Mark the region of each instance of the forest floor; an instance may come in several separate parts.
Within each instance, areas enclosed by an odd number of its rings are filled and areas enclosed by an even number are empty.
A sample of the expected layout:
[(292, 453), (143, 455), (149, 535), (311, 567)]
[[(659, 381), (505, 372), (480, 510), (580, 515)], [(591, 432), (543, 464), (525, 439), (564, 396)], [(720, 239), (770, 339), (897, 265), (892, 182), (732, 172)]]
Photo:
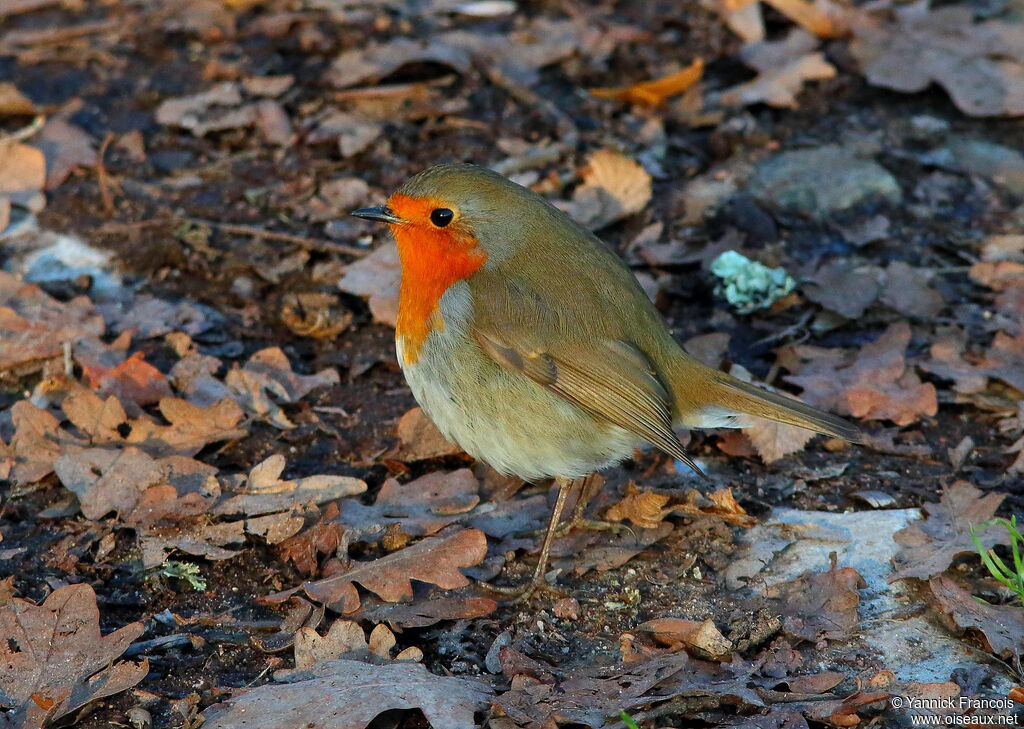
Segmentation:
[[(1019, 722), (1024, 710), (1024, 600), (991, 577), (971, 536), (1011, 563), (1011, 531), (990, 519), (1024, 515), (1024, 8), (1019, 0), (850, 7), (829, 1), (740, 3), (279, 0), (6, 0), (0, 21), (0, 727), (367, 727), (734, 727), (909, 726), (919, 714), (966, 726)], [(394, 357), (397, 257), (386, 231), (346, 213), (382, 201), (412, 173), (447, 160), (489, 165), (549, 197), (615, 247), (630, 264), (687, 350), (709, 363), (858, 421), (868, 436), (857, 446), (772, 426), (680, 434), (713, 484), (651, 449), (606, 472), (588, 513), (627, 526), (618, 532), (574, 531), (556, 541), (552, 592), (511, 604), (478, 583), (516, 584), (530, 575), (554, 494), (498, 475), (442, 439), (417, 408)], [(755, 284), (750, 260), (783, 271), (772, 288)], [(741, 252), (739, 273), (720, 273), (725, 251)]]

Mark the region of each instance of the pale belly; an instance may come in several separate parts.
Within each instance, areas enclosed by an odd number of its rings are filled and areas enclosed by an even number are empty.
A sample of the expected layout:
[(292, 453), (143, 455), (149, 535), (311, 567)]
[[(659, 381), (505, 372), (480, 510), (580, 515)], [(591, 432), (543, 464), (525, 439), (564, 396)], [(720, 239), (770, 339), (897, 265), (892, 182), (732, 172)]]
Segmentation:
[(616, 426), (597, 421), (587, 414), (523, 376), (506, 370), (489, 358), (467, 334), (457, 317), (447, 316), (444, 331), (434, 331), (428, 336), (415, 363), (407, 364), (401, 340), (397, 340), (398, 360), (416, 400), (445, 436), (459, 444), (467, 453), (487, 463), (500, 472), (529, 480), (558, 476), (573, 478), (583, 476), (627, 458), (639, 441), (634, 435)]

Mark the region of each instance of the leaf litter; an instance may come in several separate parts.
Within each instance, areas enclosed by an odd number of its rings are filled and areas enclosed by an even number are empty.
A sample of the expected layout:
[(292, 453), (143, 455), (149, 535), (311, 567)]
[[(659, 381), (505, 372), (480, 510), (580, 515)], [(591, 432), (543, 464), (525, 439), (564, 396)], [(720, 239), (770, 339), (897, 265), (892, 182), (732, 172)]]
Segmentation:
[[(217, 209), (290, 216), (289, 224), (314, 226), (296, 255), (289, 242), (253, 239), (249, 248), (217, 232), (189, 263), (165, 263), (157, 285), (177, 291), (179, 269), (211, 283), (208, 306), (143, 294), (109, 302), (66, 279), (35, 289), (15, 278), (12, 294), (0, 300), (0, 351), (10, 355), (3, 382), (16, 384), (0, 415), (0, 476), (12, 476), (22, 491), (4, 504), (0, 567), (14, 554), (35, 506), (57, 493), (76, 495), (45, 518), (63, 536), (75, 523), (95, 531), (98, 521), (136, 535), (129, 558), (123, 540), (88, 535), (53, 550), (77, 562), (78, 575), (100, 585), (105, 566), (120, 560), (156, 567), (176, 550), (214, 560), (238, 557), (248, 544), (269, 544), (224, 568), (205, 566), (262, 594), (307, 577), (311, 586), (337, 577), (345, 601), (359, 606), (328, 629), (329, 647), (303, 655), (300, 676), (233, 695), (237, 702), (264, 690), (303, 686), (294, 696), (301, 706), (319, 703), (326, 685), (308, 672), (360, 681), (368, 668), (325, 669), (352, 656), (383, 662), (421, 635), (429, 671), (476, 672), (493, 630), (509, 629), (509, 645), (493, 650), (506, 678), (490, 683), (508, 692), (492, 708), (491, 725), (509, 729), (511, 719), (540, 726), (569, 717), (594, 726), (617, 721), (622, 707), (649, 724), (698, 717), (707, 724), (840, 726), (886, 720), (875, 715), (899, 685), (872, 678), (860, 693), (828, 695), (838, 675), (863, 676), (863, 664), (841, 664), (876, 618), (872, 588), (860, 589), (853, 568), (817, 564), (786, 587), (786, 615), (779, 623), (751, 619), (758, 614), (743, 597), (717, 591), (731, 554), (729, 538), (743, 534), (723, 524), (762, 521), (762, 509), (784, 498), (844, 509), (864, 485), (920, 503), (914, 489), (932, 488), (944, 475), (947, 450), (964, 438), (935, 446), (934, 426), (967, 428), (977, 444), (958, 459), (958, 473), (990, 492), (1008, 482), (1018, 424), (1020, 330), (1014, 318), (1022, 309), (1014, 242), (991, 241), (990, 213), (1001, 215), (1000, 176), (971, 173), (996, 191), (986, 212), (978, 214), (981, 238), (939, 255), (906, 234), (907, 216), (882, 208), (861, 236), (858, 220), (825, 221), (841, 237), (792, 266), (815, 233), (760, 201), (785, 245), (745, 241), (737, 204), (712, 205), (689, 217), (691, 202), (679, 181), (699, 173), (733, 196), (745, 179), (729, 176), (773, 154), (777, 121), (741, 107), (802, 107), (827, 126), (850, 106), (819, 111), (859, 63), (873, 84), (878, 70), (845, 46), (910, 35), (931, 49), (930, 63), (946, 54), (995, 64), (1003, 80), (1014, 77), (1008, 56), (992, 52), (991, 33), (1013, 32), (1011, 24), (975, 13), (963, 25), (957, 48), (920, 38), (929, 22), (908, 25), (913, 13), (936, 16), (946, 9), (853, 9), (832, 2), (777, 1), (769, 4), (800, 29), (766, 43), (760, 2), (707, 3), (725, 16), (747, 44), (734, 58), (759, 74), (738, 86), (719, 50), (697, 43), (685, 58), (663, 51), (668, 37), (678, 38), (677, 20), (653, 32), (621, 14), (553, 20), (547, 9), (527, 17), (505, 4), (500, 9), (425, 3), (388, 9), (388, 19), (363, 4), (293, 12), (271, 0), (249, 15), (250, 4), (181, 1), (185, 19), (150, 20), (187, 37), (204, 39), (193, 53), (207, 61), (185, 84), (176, 71), (143, 103), (164, 129), (117, 134), (102, 160), (115, 172), (92, 172), (106, 121), (72, 107), (22, 141), (43, 176), (22, 174), (15, 193), (0, 189), (13, 225), (40, 208), (42, 189), (63, 214), (69, 189), (77, 194), (107, 185), (126, 215), (139, 192), (186, 211), (210, 206), (225, 189), (218, 165), (228, 165), (246, 193)], [(344, 208), (375, 202), (422, 160), (450, 152), (448, 134), (459, 134), (459, 156), (474, 156), (474, 149), (496, 150), (520, 180), (560, 202), (613, 242), (664, 221), (637, 261), (680, 332), (733, 331), (735, 345), (714, 363), (763, 359), (755, 339), (779, 335), (778, 367), (797, 379), (808, 402), (822, 401), (857, 418), (890, 420), (903, 430), (874, 431), (878, 469), (831, 443), (794, 457), (795, 471), (752, 463), (730, 472), (740, 483), (717, 498), (660, 487), (678, 484), (671, 464), (639, 452), (629, 474), (615, 473), (596, 510), (629, 522), (634, 533), (574, 533), (558, 541), (563, 582), (581, 586), (577, 606), (536, 613), (499, 606), (490, 598), (438, 594), (431, 581), (462, 584), (495, 575), (507, 552), (535, 550), (548, 501), (543, 494), (496, 491), (492, 480), (451, 468), (466, 461), (451, 444), (438, 441), (420, 413), (393, 425), (409, 399), (399, 394), (393, 361), (368, 319), (394, 324), (398, 279), (394, 247), (367, 245), (369, 227), (336, 223)], [(707, 248), (731, 246), (770, 264), (810, 274), (800, 292), (825, 310), (810, 308), (795, 293), (784, 307), (738, 316), (689, 306), (692, 270), (680, 242), (724, 224), (729, 234)], [(17, 30), (0, 41), (22, 64), (48, 58), (84, 69), (119, 58), (135, 36), (118, 36), (141, 16), (137, 7), (119, 18), (129, 22), (43, 28), (56, 14), (32, 18), (33, 31)], [(1005, 634), (984, 636), (1018, 615), (1006, 604), (993, 613), (972, 611), (979, 593), (975, 573), (956, 572), (969, 589), (957, 594), (947, 584), (930, 598), (951, 629), (993, 653), (1012, 659)], [(333, 64), (339, 86), (311, 101), (308, 75), (235, 52), (237, 38), (273, 45), (287, 37), (289, 57)], [(760, 455), (767, 464), (805, 447), (794, 435), (761, 423), (739, 436), (714, 434), (726, 451)], [(300, 313), (337, 302), (355, 314), (332, 334), (338, 347), (322, 350), (316, 342), (282, 339), (260, 309), (272, 310), (297, 335), (315, 338), (319, 320)], [(962, 550), (963, 527), (933, 513), (917, 526), (938, 558), (935, 581)], [(590, 654), (594, 636), (635, 631), (631, 652), (599, 670)], [(373, 252), (347, 267), (316, 248), (322, 234)], [(779, 629), (799, 640), (770, 672), (757, 667)], [(549, 93), (568, 83), (577, 89), (655, 79), (609, 90), (608, 100)], [(260, 260), (255, 284), (234, 286), (235, 262), (254, 252)], [(400, 696), (394, 707), (406, 711), (447, 679), (416, 673), (428, 686)], [(252, 139), (273, 157), (274, 180), (247, 167)], [(186, 716), (220, 698), (220, 687), (178, 702)], [(460, 704), (459, 725), (471, 725), (493, 696)], [(910, 227), (941, 235), (943, 215), (913, 199), (928, 225)], [(224, 305), (204, 265), (222, 272), (234, 296)], [(245, 560), (276, 554), (284, 570), (248, 570)], [(837, 661), (836, 675), (802, 673), (801, 662)], [(160, 250), (149, 236), (125, 227), (124, 243)], [(281, 627), (312, 643), (317, 620)], [(375, 362), (374, 372), (350, 366), (348, 383), (323, 367)], [(702, 459), (723, 460), (699, 435), (689, 445)], [(372, 26), (374, 41), (353, 48), (349, 30)], [(810, 469), (805, 459), (844, 460), (842, 475), (826, 467)], [(979, 406), (992, 412), (985, 436), (972, 429)], [(501, 108), (508, 125), (494, 125), (504, 140), (494, 145), (490, 109)], [(263, 304), (261, 294), (331, 295)], [(447, 537), (480, 531), (492, 538), (488, 556), (482, 534), (468, 545)], [(16, 585), (35, 596), (47, 588), (26, 575)], [(315, 149), (316, 162), (294, 165), (292, 151)], [(902, 159), (898, 131), (881, 163)], [(402, 688), (412, 674), (389, 673), (382, 684)], [(345, 476), (318, 474), (337, 454)], [(958, 214), (976, 213), (970, 194), (957, 197)], [(350, 721), (370, 722), (383, 708), (373, 704)], [(949, 673), (919, 690), (948, 692)], [(341, 293), (300, 289), (342, 280)], [(883, 249), (899, 240), (904, 261), (893, 261)], [(844, 141), (875, 152), (859, 130)], [(959, 402), (965, 417), (953, 425), (948, 402)], [(686, 206), (688, 227), (677, 230), (677, 206)], [(747, 636), (729, 609), (754, 622)], [(267, 667), (242, 662), (248, 680)], [(259, 341), (255, 355), (231, 335)], [(965, 277), (942, 256), (963, 258)], [(144, 151), (129, 168), (120, 152)], [(683, 119), (713, 128), (693, 134)], [(364, 184), (330, 187), (336, 176)], [(400, 628), (436, 626), (413, 637)], [(951, 338), (937, 340), (936, 316)], [(335, 278), (306, 278), (306, 267)], [(229, 595), (203, 595), (238, 607)], [(1000, 508), (1015, 508), (1013, 488)], [(827, 660), (813, 643), (828, 640)]]

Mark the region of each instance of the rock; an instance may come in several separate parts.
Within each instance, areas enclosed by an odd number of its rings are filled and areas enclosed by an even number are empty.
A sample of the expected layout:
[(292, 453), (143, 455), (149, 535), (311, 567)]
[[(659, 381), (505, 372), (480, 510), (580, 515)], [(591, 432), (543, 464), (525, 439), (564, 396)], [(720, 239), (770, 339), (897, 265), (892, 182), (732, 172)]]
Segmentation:
[(760, 202), (775, 208), (822, 217), (832, 213), (848, 209), (868, 200), (879, 198), (897, 203), (902, 195), (896, 179), (881, 166), (873, 161), (859, 158), (847, 149), (835, 146), (825, 146), (819, 148), (796, 150), (782, 153), (760, 164), (750, 182), (750, 191)]
[(980, 176), (1002, 187), (1013, 194), (1024, 195), (1024, 156), (1019, 151), (1000, 145), (980, 140), (967, 139), (951, 141), (949, 148), (956, 168), (961, 171)]

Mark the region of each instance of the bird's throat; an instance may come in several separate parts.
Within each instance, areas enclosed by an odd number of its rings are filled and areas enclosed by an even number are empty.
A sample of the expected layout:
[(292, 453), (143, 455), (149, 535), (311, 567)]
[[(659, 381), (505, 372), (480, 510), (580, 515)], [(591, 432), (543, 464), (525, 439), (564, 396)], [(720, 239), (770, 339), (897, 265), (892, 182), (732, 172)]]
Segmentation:
[(401, 280), (396, 335), (401, 340), (404, 365), (412, 365), (418, 360), (423, 345), (430, 332), (444, 327), (444, 321), (438, 308), (441, 298), (450, 286), (474, 274), (485, 263), (486, 255), (476, 242), (443, 229), (433, 229), (415, 225), (396, 225), (392, 228), (398, 247), (401, 269)]

